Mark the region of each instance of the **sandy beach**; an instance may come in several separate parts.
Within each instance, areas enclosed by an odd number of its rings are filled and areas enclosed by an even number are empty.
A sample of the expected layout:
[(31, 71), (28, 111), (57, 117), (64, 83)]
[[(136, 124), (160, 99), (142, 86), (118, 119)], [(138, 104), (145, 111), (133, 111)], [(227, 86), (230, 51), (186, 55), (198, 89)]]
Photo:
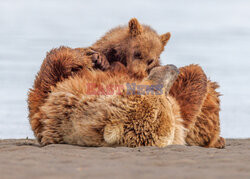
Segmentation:
[(211, 149), (192, 146), (169, 146), (165, 148), (147, 147), (132, 148), (120, 147), (115, 148), (105, 147), (94, 148), (66, 145), (49, 145), (44, 147), (40, 147), (35, 140), (15, 139), (9, 140), (0, 140), (0, 171), (1, 179), (8, 178), (99, 178), (181, 178), (250, 178), (250, 139), (228, 139), (226, 149)]

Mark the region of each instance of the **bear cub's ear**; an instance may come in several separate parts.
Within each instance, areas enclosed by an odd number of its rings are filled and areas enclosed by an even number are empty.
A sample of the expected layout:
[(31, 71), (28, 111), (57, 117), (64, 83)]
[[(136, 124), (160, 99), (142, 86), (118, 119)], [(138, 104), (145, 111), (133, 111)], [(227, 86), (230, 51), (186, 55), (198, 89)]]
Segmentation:
[(130, 33), (132, 37), (134, 37), (141, 34), (142, 32), (142, 27), (136, 18), (132, 18), (129, 22), (128, 26), (129, 28), (129, 33)]
[(161, 35), (160, 37), (161, 43), (162, 41), (163, 46), (165, 46), (169, 40), (171, 36), (171, 33), (169, 32), (166, 33)]

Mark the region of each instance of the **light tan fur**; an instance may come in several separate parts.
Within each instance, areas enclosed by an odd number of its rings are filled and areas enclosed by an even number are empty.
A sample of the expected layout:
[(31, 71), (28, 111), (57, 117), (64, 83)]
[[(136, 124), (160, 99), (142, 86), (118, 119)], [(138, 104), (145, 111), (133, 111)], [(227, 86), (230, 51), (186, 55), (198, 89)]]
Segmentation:
[[(84, 78), (76, 76), (58, 84), (52, 91), (45, 103), (41, 108), (43, 118), (42, 120), (44, 127), (41, 136), (41, 144), (45, 145), (53, 143), (64, 143), (81, 145), (86, 146), (113, 146), (115, 145), (133, 147), (144, 146), (153, 146), (164, 147), (171, 144), (185, 144), (184, 128), (181, 122), (179, 107), (175, 100), (164, 92), (160, 95), (153, 94), (143, 95), (128, 95), (125, 90), (122, 95), (86, 95), (86, 87), (88, 82), (91, 82), (91, 78), (87, 83)], [(176, 72), (166, 74), (166, 71), (176, 70), (172, 67), (164, 66), (166, 67), (158, 67), (158, 70), (153, 71), (150, 76), (138, 84), (155, 84), (162, 81), (170, 81), (164, 84), (165, 90), (177, 77)], [(112, 81), (125, 85), (126, 81), (118, 73), (112, 76)], [(95, 82), (99, 75), (101, 76), (105, 75), (104, 72), (94, 72), (92, 81)], [(102, 81), (101, 85), (107, 85), (109, 82)], [(167, 67), (169, 68), (162, 71), (160, 69)], [(162, 74), (166, 76), (162, 78)]]

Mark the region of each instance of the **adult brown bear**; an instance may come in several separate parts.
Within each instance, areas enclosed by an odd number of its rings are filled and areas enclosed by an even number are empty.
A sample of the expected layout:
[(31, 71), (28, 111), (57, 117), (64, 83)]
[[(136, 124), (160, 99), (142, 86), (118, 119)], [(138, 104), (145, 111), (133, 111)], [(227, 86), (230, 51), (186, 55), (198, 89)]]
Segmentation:
[[(178, 75), (178, 69), (171, 64), (166, 66), (153, 68), (148, 77), (141, 81), (136, 79), (131, 78), (127, 73), (123, 74), (118, 71), (107, 72), (97, 71), (86, 71), (84, 76), (79, 76), (71, 77), (57, 84), (57, 86), (52, 88), (50, 93), (44, 104), (40, 107), (39, 116), (41, 117), (42, 129), (39, 133), (41, 145), (45, 145), (57, 143), (63, 143), (86, 146), (125, 146), (129, 147), (148, 146), (153, 146), (164, 147), (168, 145), (175, 144), (185, 145), (185, 129), (182, 123), (179, 106), (173, 97), (168, 94), (169, 90), (176, 79)], [(89, 83), (95, 84), (97, 88), (113, 85), (124, 86), (119, 95), (115, 94), (109, 94), (108, 90), (103, 90), (101, 95), (90, 95), (88, 87)], [(136, 84), (134, 88), (127, 88), (131, 83)], [(145, 87), (144, 91), (141, 89)]]

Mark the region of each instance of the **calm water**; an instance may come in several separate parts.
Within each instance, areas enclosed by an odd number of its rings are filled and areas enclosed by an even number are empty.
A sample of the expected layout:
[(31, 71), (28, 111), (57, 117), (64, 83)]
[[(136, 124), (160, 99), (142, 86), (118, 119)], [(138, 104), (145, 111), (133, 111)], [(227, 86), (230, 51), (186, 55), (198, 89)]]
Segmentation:
[(168, 1), (164, 0), (156, 1), (118, 1), (114, 0), (108, 1), (93, 1), (29, 0), (25, 1), (17, 0), (0, 0), (0, 138), (20, 138), (27, 137), (34, 138), (29, 126), (27, 115), (28, 115), (26, 102), (28, 89), (32, 86), (33, 80), (46, 53), (49, 49), (63, 45), (74, 47), (83, 47), (91, 45), (109, 29), (120, 24), (126, 24), (131, 17), (137, 17), (140, 22), (150, 25), (160, 33), (172, 32), (172, 38), (169, 43), (161, 58), (163, 64), (174, 64), (180, 67), (193, 63), (201, 65), (211, 80), (217, 81), (221, 86), (220, 91), (223, 95), (222, 97), (221, 114), (222, 136), (237, 138), (250, 137), (250, 58), (250, 0), (232, 0), (188, 1), (184, 0)]

